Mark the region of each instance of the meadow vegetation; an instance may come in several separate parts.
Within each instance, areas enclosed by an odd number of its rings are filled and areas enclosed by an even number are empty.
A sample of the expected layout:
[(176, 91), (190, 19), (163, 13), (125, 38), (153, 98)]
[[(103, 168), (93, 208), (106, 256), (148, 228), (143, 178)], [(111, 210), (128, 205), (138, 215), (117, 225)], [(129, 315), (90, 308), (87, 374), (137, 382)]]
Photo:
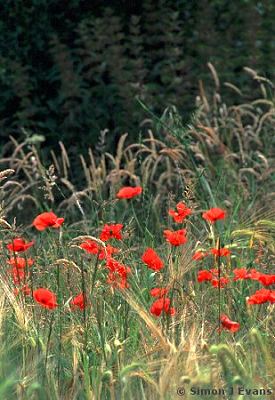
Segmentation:
[(37, 134), (25, 131), (25, 141), (19, 142), (13, 136), (3, 149), (0, 162), (0, 257), (1, 269), (0, 292), (0, 399), (39, 400), (122, 399), (175, 399), (179, 388), (185, 388), (185, 399), (201, 399), (200, 394), (191, 394), (191, 388), (225, 388), (224, 399), (249, 400), (252, 393), (238, 392), (238, 387), (257, 391), (271, 389), (275, 393), (274, 369), (275, 235), (275, 134), (274, 84), (249, 68), (245, 69), (255, 91), (254, 99), (248, 102), (240, 89), (228, 82), (225, 89), (234, 91), (239, 100), (229, 106), (223, 98), (223, 87), (213, 66), (209, 63), (214, 85), (206, 91), (202, 83), (195, 110), (186, 124), (175, 107), (168, 107), (161, 116), (156, 116), (144, 102), (139, 103), (149, 117), (142, 123), (147, 134), (134, 143), (128, 141), (127, 134), (122, 134), (114, 151), (104, 151), (104, 131), (97, 146), (91, 147), (76, 160), (60, 141), (60, 152), (50, 151), (50, 158), (45, 159)]

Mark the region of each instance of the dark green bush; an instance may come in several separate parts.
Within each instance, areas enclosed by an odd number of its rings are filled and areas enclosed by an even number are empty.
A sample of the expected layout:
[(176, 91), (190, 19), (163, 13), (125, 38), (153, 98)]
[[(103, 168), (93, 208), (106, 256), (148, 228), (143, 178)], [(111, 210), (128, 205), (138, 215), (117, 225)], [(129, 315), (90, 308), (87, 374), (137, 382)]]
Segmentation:
[[(47, 147), (55, 146), (59, 139), (76, 151), (96, 142), (101, 130), (108, 128), (107, 145), (111, 146), (121, 133), (128, 131), (130, 140), (138, 140), (141, 128), (139, 122), (148, 117), (136, 99), (140, 98), (153, 112), (160, 114), (168, 105), (175, 105), (183, 116), (189, 114), (194, 107), (194, 98), (198, 90), (198, 80), (209, 80), (206, 64), (209, 60), (216, 68), (222, 81), (229, 80), (242, 85), (245, 74), (239, 74), (245, 64), (273, 80), (275, 56), (274, 32), (275, 6), (271, 1), (242, 0), (237, 2), (213, 1), (202, 0), (198, 3), (184, 0), (132, 1), (111, 1), (107, 7), (107, 2), (76, 0), (68, 2), (65, 8), (61, 2), (40, 0), (25, 2), (15, 0), (2, 3), (1, 9), (0, 33), (1, 37), (0, 74), (2, 100), (0, 106), (0, 143), (5, 143), (8, 135), (22, 136), (22, 128), (45, 136)], [(253, 93), (247, 94), (253, 98)]]

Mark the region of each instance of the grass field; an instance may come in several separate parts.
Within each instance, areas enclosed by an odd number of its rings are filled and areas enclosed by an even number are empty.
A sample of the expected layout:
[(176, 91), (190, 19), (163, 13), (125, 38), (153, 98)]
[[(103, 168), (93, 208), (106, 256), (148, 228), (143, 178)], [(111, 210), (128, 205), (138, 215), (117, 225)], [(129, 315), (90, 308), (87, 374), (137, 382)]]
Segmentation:
[[(198, 103), (198, 110), (187, 125), (183, 124), (175, 109), (169, 107), (161, 118), (151, 117), (148, 134), (137, 143), (126, 144), (127, 135), (122, 135), (114, 154), (89, 150), (78, 162), (70, 158), (61, 142), (60, 154), (51, 153), (52, 161), (43, 161), (43, 151), (39, 147), (39, 137), (26, 133), (26, 140), (19, 144), (13, 137), (2, 154), (0, 181), (1, 212), (0, 217), (1, 262), (0, 309), (0, 399), (44, 400), (119, 399), (228, 399), (232, 400), (273, 399), (275, 395), (274, 324), (275, 279), (274, 270), (275, 230), (274, 99), (271, 84), (248, 70), (259, 87), (259, 97), (253, 101), (232, 106), (224, 104), (219, 94), (219, 83), (214, 71), (215, 90), (207, 97), (202, 88)], [(135, 187), (120, 193), (121, 188)]]

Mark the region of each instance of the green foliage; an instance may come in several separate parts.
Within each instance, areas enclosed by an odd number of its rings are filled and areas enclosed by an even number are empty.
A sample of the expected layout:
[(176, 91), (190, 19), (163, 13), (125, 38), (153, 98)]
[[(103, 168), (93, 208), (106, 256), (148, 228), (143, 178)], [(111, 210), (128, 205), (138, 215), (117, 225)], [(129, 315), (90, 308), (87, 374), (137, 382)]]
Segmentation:
[[(209, 61), (215, 66), (222, 80), (232, 80), (238, 84), (244, 85), (246, 77), (238, 74), (245, 64), (258, 70), (268, 78), (274, 78), (274, 29), (275, 7), (272, 2), (244, 1), (235, 2), (213, 1), (202, 1), (199, 7), (195, 7), (193, 2), (161, 0), (157, 2), (146, 0), (140, 3), (114, 1), (108, 8), (101, 1), (83, 2), (79, 0), (71, 1), (64, 8), (54, 1), (37, 0), (28, 5), (16, 0), (2, 5), (0, 29), (1, 37), (0, 76), (2, 101), (0, 107), (1, 119), (0, 143), (10, 134), (22, 136), (22, 127), (44, 135), (47, 139), (46, 146), (56, 145), (57, 139), (71, 145), (71, 151), (76, 153), (80, 148), (85, 149), (87, 144), (94, 143), (102, 130), (109, 129), (106, 139), (110, 148), (121, 133), (128, 131), (130, 139), (137, 140), (140, 130), (139, 125), (146, 115), (138, 103), (138, 98), (159, 116), (167, 106), (176, 105), (181, 115), (188, 115), (193, 108), (193, 99), (197, 89), (199, 80), (207, 81), (205, 65)], [(253, 98), (253, 90), (246, 95)]]

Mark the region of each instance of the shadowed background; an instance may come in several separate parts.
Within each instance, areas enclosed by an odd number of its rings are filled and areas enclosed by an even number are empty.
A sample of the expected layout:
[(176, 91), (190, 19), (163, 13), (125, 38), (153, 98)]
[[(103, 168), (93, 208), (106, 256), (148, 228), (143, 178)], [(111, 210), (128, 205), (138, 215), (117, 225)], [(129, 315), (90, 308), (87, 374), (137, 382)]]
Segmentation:
[[(275, 3), (271, 1), (240, 0), (235, 2), (201, 0), (197, 2), (184, 0), (178, 1), (161, 0), (155, 1), (88, 1), (74, 0), (65, 2), (37, 0), (32, 2), (10, 1), (4, 2), (1, 6), (0, 32), (1, 36), (0, 73), (1, 96), (0, 113), (0, 144), (6, 144), (9, 134), (21, 140), (27, 135), (38, 134), (37, 141), (46, 139), (43, 144), (44, 149), (55, 148), (60, 140), (73, 152), (85, 151), (88, 146), (96, 145), (101, 130), (108, 129), (106, 136), (106, 148), (110, 149), (122, 133), (128, 132), (128, 140), (138, 141), (142, 130), (142, 121), (149, 117), (137, 101), (138, 97), (151, 110), (159, 116), (167, 106), (175, 105), (185, 120), (195, 108), (195, 98), (199, 91), (199, 81), (203, 81), (206, 89), (210, 78), (206, 63), (211, 62), (215, 67), (222, 82), (228, 81), (242, 87), (249, 78), (242, 71), (243, 66), (249, 66), (271, 80), (274, 78), (275, 51)], [(244, 94), (244, 100), (254, 98), (252, 83)], [(234, 90), (224, 94), (229, 105), (235, 101)]]

